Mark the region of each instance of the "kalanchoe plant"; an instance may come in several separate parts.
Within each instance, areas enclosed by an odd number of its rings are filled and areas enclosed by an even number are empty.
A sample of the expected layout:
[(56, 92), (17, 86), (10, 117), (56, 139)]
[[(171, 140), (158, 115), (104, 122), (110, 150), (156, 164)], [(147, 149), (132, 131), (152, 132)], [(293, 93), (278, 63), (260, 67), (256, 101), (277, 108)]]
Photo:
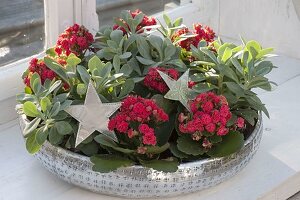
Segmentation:
[[(163, 15), (164, 23), (137, 10), (133, 12), (124, 11), (115, 20), (115, 26), (101, 28), (94, 38), (87, 29), (76, 24), (60, 35), (55, 47), (48, 49), (44, 58), (32, 60), (23, 75), (25, 86), (25, 92), (17, 96), (19, 114), (26, 118), (27, 122), (24, 132), (27, 150), (31, 153), (36, 153), (46, 141), (52, 144), (90, 157), (95, 171), (109, 172), (125, 166), (138, 165), (166, 172), (175, 172), (180, 163), (211, 157), (226, 156), (240, 150), (254, 127), (261, 112), (269, 116), (268, 111), (253, 89), (259, 88), (270, 91), (273, 83), (265, 77), (275, 67), (267, 58), (271, 57), (272, 48), (264, 48), (256, 41), (242, 41), (241, 46), (216, 39), (214, 31), (209, 27), (196, 23), (191, 30), (183, 24), (182, 17), (172, 22), (168, 15)], [(121, 108), (113, 114), (106, 127), (116, 134), (117, 140), (113, 140), (100, 132), (96, 131), (75, 148), (75, 140), (79, 123), (65, 111), (69, 106), (81, 104), (85, 101), (88, 86), (91, 81), (103, 103), (123, 102)], [(162, 35), (151, 34), (156, 31)]]

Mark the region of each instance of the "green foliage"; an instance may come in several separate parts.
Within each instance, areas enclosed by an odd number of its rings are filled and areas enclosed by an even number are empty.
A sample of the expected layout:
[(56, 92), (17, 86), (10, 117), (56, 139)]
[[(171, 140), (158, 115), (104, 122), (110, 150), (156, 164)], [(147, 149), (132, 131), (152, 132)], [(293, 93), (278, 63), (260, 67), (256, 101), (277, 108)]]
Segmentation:
[(142, 166), (149, 168), (151, 168), (158, 171), (169, 172), (176, 172), (179, 164), (177, 159), (173, 157), (169, 157), (171, 158), (158, 160), (145, 161), (141, 161)]
[(193, 89), (195, 92), (200, 93), (212, 90), (226, 97), (232, 110), (236, 115), (241, 116), (247, 120), (250, 124), (254, 125), (258, 112), (262, 111), (268, 116), (269, 116), (268, 112), (264, 105), (252, 90), (258, 88), (269, 91), (273, 88), (270, 85), (274, 83), (270, 81), (265, 76), (274, 68), (273, 64), (265, 59), (271, 56), (269, 53), (274, 49), (271, 48), (263, 49), (258, 42), (254, 41), (245, 42), (245, 45), (238, 46), (231, 43), (223, 43), (220, 39), (213, 42), (216, 52), (209, 47), (199, 44), (198, 48), (191, 46), (192, 55), (197, 59), (190, 65), (194, 71), (194, 79), (197, 80), (196, 77), (200, 77), (199, 82)]
[(26, 147), (27, 151), (31, 154), (36, 154), (34, 153), (38, 152), (41, 147), (38, 143), (36, 139), (36, 137), (37, 131), (35, 131), (30, 134), (30, 135), (26, 140)]
[(198, 142), (192, 139), (190, 135), (183, 135), (179, 137), (177, 141), (177, 146), (178, 150), (186, 154), (196, 156), (201, 155), (205, 153), (205, 149), (202, 147), (201, 143)]
[(94, 164), (92, 169), (95, 171), (103, 173), (107, 173), (118, 169), (118, 168), (131, 166), (132, 164), (133, 166), (134, 162), (124, 157), (118, 156), (119, 155), (106, 154), (102, 154), (100, 155), (96, 155), (91, 157), (90, 159), (93, 164)]
[(228, 134), (222, 137), (222, 142), (217, 145), (216, 145), (210, 150), (206, 153), (212, 157), (220, 157), (227, 156), (231, 154), (236, 152), (242, 148), (244, 144), (244, 138), (242, 133), (235, 131), (230, 131)]
[[(182, 17), (172, 21), (167, 15), (163, 15), (164, 24), (159, 21), (160, 25), (142, 28), (138, 27), (144, 16), (140, 14), (133, 18), (129, 11), (123, 11), (115, 23), (126, 30), (126, 35), (120, 30), (114, 30), (110, 27), (101, 28), (97, 34), (95, 41), (91, 46), (92, 50), (79, 58), (74, 53), (63, 57), (67, 63), (64, 67), (56, 61), (57, 56), (53, 48), (47, 50), (44, 60), (47, 67), (56, 73), (58, 77), (53, 80), (42, 81), (38, 73), (30, 74), (30, 85), (25, 87), (23, 94), (17, 95), (17, 100), (21, 105), (18, 109), (18, 113), (26, 115), (28, 122), (24, 130), (27, 151), (31, 153), (36, 153), (47, 139), (53, 145), (57, 145), (90, 156), (93, 164), (93, 170), (104, 173), (135, 164), (165, 172), (175, 172), (179, 164), (178, 159), (186, 161), (201, 159), (206, 156), (215, 157), (226, 156), (238, 151), (244, 145), (244, 138), (242, 133), (235, 131), (231, 131), (225, 136), (220, 136), (206, 132), (198, 133), (204, 135), (213, 146), (211, 149), (202, 147), (203, 139), (193, 140), (190, 135), (178, 134), (178, 116), (175, 112), (185, 109), (180, 105), (164, 98), (163, 94), (158, 94), (144, 86), (142, 82), (149, 69), (157, 66), (177, 69), (181, 76), (188, 68), (190, 72), (189, 80), (196, 83), (189, 91), (188, 98), (193, 99), (197, 94), (212, 91), (227, 98), (233, 116), (227, 124), (228, 128), (236, 122), (237, 117), (242, 117), (254, 127), (258, 117), (258, 113), (263, 112), (269, 117), (268, 111), (253, 89), (272, 90), (272, 83), (265, 76), (276, 67), (267, 58), (271, 57), (272, 48), (264, 48), (256, 41), (243, 41), (242, 46), (223, 42), (219, 39), (208, 45), (207, 41), (200, 41), (197, 46), (191, 45), (191, 51), (179, 48), (178, 43), (196, 35), (184, 34), (174, 40), (173, 35), (177, 30), (184, 27)], [(75, 148), (75, 140), (79, 123), (63, 110), (72, 105), (83, 104), (89, 82), (93, 83), (103, 103), (121, 101), (129, 95), (137, 95), (150, 99), (154, 99), (157, 105), (163, 109), (169, 116), (169, 121), (164, 123), (148, 124), (154, 128), (157, 142), (156, 146), (145, 145), (141, 146), (142, 135), (127, 138), (126, 134), (118, 135), (118, 143), (97, 131)], [(151, 34), (147, 29), (157, 30), (163, 37)], [(137, 131), (138, 124), (129, 124)], [(23, 76), (29, 76), (28, 69)], [(65, 88), (67, 84), (69, 88)]]

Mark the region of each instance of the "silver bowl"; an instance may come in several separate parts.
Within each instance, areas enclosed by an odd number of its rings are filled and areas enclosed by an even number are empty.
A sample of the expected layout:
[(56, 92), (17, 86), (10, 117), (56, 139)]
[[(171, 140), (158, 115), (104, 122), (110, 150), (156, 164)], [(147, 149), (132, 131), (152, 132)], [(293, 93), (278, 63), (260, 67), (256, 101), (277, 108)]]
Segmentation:
[[(254, 130), (250, 136), (245, 142), (244, 147), (238, 152), (226, 157), (211, 159), (207, 159), (181, 164), (176, 172), (172, 173), (166, 173), (147, 168), (140, 166), (133, 166), (119, 169), (113, 172), (107, 173), (101, 173), (92, 171), (92, 164), (87, 156), (80, 155), (75, 153), (52, 145), (46, 141), (39, 152), (34, 155), (41, 162), (44, 167), (57, 176), (62, 179), (77, 186), (87, 189), (94, 192), (108, 195), (129, 198), (168, 197), (198, 191), (214, 186), (234, 176), (246, 166), (255, 154), (259, 146), (263, 130), (262, 118), (260, 114)], [(20, 123), (22, 130), (27, 122), (24, 116), (20, 116)]]

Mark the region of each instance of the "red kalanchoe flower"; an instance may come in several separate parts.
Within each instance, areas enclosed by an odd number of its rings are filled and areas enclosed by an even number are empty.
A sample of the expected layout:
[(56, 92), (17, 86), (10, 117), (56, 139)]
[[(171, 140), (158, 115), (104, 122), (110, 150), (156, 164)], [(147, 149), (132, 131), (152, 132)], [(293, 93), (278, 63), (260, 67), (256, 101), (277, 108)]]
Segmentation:
[(58, 56), (61, 56), (63, 53), (67, 56), (72, 53), (73, 53), (78, 56), (82, 55), (89, 47), (94, 40), (93, 35), (83, 26), (79, 26), (78, 24), (74, 24), (74, 25), (66, 29), (65, 32), (60, 35), (57, 41), (57, 43), (55, 47), (55, 51)]
[(214, 31), (209, 27), (207, 26), (204, 27), (199, 23), (193, 25), (194, 30), (190, 30), (187, 28), (183, 28), (178, 30), (173, 34), (171, 38), (172, 42), (179, 40), (180, 37), (184, 35), (195, 35), (194, 37), (190, 37), (184, 40), (177, 43), (179, 46), (188, 51), (190, 50), (190, 46), (192, 45), (196, 47), (197, 47), (199, 43), (201, 40), (205, 40), (208, 44), (209, 43), (213, 42), (215, 35)]
[(54, 72), (45, 65), (44, 61), (40, 61), (36, 58), (33, 58), (30, 62), (28, 69), (28, 73), (26, 77), (24, 77), (24, 82), (29, 88), (30, 86), (30, 81), (32, 74), (36, 73), (39, 74), (39, 75), (41, 79), (41, 83), (44, 84), (45, 80), (48, 79), (53, 80), (57, 76), (55, 72)]
[(243, 128), (245, 124), (245, 120), (241, 117), (238, 117), (236, 123), (237, 127), (239, 128)]
[(176, 69), (159, 67), (152, 67), (154, 68), (150, 68), (147, 74), (144, 79), (144, 85), (150, 89), (160, 93), (165, 94), (169, 89), (167, 85), (161, 77), (157, 70), (161, 71), (167, 74), (176, 81), (179, 77), (179, 73)]
[[(144, 15), (143, 19), (139, 25), (138, 24), (136, 32), (141, 33), (145, 32), (142, 29), (143, 27), (150, 26), (158, 24), (157, 23), (156, 19), (154, 17), (150, 17), (146, 15)], [(113, 30), (120, 29), (118, 30), (122, 30), (124, 35), (128, 33), (127, 32), (124, 27), (120, 27), (120, 26), (116, 24), (114, 25), (113, 26)], [(129, 11), (133, 19), (138, 15), (140, 14), (144, 14), (138, 9), (134, 11), (133, 12)], [(119, 20), (125, 23), (123, 19), (120, 18)], [(127, 28), (131, 31), (128, 25), (126, 23)], [(147, 29), (148, 31), (151, 29)]]
[(225, 97), (216, 95), (212, 92), (205, 92), (207, 93), (202, 93), (196, 96), (196, 98), (190, 102), (191, 114), (180, 113), (178, 117), (179, 127), (180, 132), (184, 134), (191, 134), (192, 139), (197, 141), (201, 141), (204, 148), (211, 148), (212, 144), (210, 141), (209, 137), (215, 135), (222, 136), (226, 135), (229, 131), (229, 129), (226, 125), (232, 115), (229, 108), (228, 103)]
[[(108, 127), (109, 130), (114, 130), (118, 133), (123, 134), (127, 134), (128, 138), (139, 137), (143, 145), (150, 145), (155, 146), (157, 142), (156, 143), (156, 138), (154, 128), (156, 127), (150, 127), (156, 125), (159, 123), (168, 121), (169, 119), (168, 115), (159, 107), (157, 105), (152, 99), (145, 99), (141, 97), (132, 96), (128, 96), (127, 98), (123, 100), (120, 110), (114, 117), (109, 120)], [(138, 124), (138, 128), (131, 127), (130, 124)]]

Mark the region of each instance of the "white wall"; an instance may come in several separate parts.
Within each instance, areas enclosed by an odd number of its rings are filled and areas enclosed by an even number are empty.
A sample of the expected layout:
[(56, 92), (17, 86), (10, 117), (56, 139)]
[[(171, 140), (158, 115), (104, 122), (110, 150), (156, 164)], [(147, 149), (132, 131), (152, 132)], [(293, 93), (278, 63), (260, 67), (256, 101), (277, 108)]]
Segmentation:
[(199, 22), (210, 25), (215, 28), (216, 32), (220, 35), (234, 39), (239, 39), (239, 35), (242, 35), (246, 40), (254, 39), (259, 41), (266, 47), (274, 47), (277, 53), (300, 59), (300, 0), (194, 0), (193, 2), (199, 6), (202, 17), (199, 18)]

